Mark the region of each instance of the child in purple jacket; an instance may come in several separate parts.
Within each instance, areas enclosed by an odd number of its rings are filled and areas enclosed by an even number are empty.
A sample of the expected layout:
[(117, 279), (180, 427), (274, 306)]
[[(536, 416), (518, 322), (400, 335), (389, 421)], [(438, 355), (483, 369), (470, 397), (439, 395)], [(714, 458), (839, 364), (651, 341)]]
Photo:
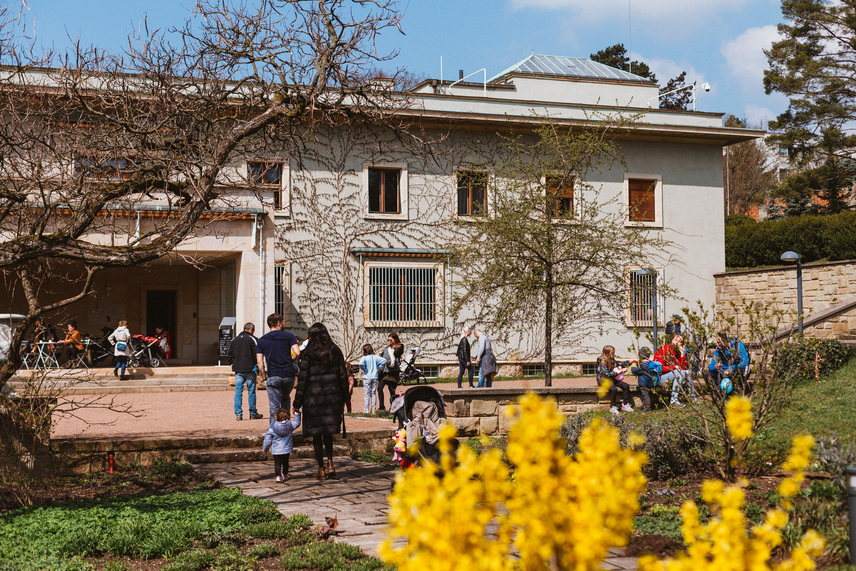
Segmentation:
[(293, 433), (300, 425), (300, 413), (296, 412), (292, 421), (288, 409), (281, 408), (276, 411), (273, 422), (268, 428), (264, 437), (263, 451), (267, 452), (270, 449), (274, 459), (275, 473), (277, 483), (285, 482), (288, 478), (289, 462), (290, 454), (293, 450)]

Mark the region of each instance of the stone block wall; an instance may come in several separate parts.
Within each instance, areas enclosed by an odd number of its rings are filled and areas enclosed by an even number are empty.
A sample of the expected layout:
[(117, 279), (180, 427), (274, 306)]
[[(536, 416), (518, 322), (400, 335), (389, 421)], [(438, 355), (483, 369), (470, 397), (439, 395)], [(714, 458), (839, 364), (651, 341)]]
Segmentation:
[[(447, 418), (457, 428), (459, 436), (473, 436), (486, 435), (499, 436), (507, 434), (515, 418), (508, 416), (508, 411), (524, 393), (533, 392), (554, 401), (561, 412), (566, 415), (583, 413), (592, 410), (608, 410), (610, 400), (598, 398), (596, 387), (577, 387), (547, 388), (536, 389), (511, 388), (505, 389), (492, 388), (488, 389), (439, 389), (444, 398)], [(636, 386), (631, 386), (632, 396), (635, 406), (642, 406)]]
[[(764, 303), (775, 301), (779, 308), (796, 313), (797, 309), (796, 266), (782, 266), (773, 268), (728, 272), (715, 275), (717, 307), (725, 317), (733, 317), (735, 313), (729, 306), (731, 302), (741, 305), (743, 299)], [(818, 314), (839, 304), (856, 300), (856, 259), (838, 262), (807, 264), (803, 266), (803, 300), (804, 320), (810, 321), (813, 314)], [(805, 325), (805, 334), (822, 338), (835, 338), (856, 333), (856, 307), (830, 315), (817, 323)]]
[[(554, 361), (552, 368), (553, 375), (567, 374), (582, 375), (583, 361)], [(508, 377), (518, 377), (523, 375), (523, 367), (525, 363), (518, 361), (498, 361), (498, 371), (497, 376)], [(457, 378), (459, 367), (458, 363), (435, 363), (426, 361), (416, 366), (425, 365), (429, 366), (434, 365), (439, 365), (439, 377), (444, 378)], [(544, 364), (542, 363), (531, 363), (534, 364)]]

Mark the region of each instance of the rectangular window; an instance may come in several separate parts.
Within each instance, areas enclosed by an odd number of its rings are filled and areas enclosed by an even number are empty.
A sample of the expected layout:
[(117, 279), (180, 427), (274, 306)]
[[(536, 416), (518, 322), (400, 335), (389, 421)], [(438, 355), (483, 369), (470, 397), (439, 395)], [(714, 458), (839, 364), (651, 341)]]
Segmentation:
[(438, 302), (441, 294), (438, 282), (439, 270), (435, 267), (376, 267), (368, 267), (368, 319), (372, 325), (391, 324), (436, 325), (439, 319)]
[(401, 173), (401, 169), (390, 169), (368, 168), (368, 175), (369, 213), (397, 214), (401, 212), (399, 190)]
[(485, 173), (471, 172), (459, 172), (457, 176), (458, 204), (457, 212), (459, 216), (485, 216), (487, 213), (487, 189), (488, 175)]
[(596, 376), (597, 370), (596, 363), (582, 363), (582, 376)]
[(439, 378), (439, 366), (435, 365), (430, 365), (426, 366), (419, 366), (425, 378)]
[(786, 179), (790, 176), (791, 172), (790, 169), (786, 168), (780, 168), (778, 172), (778, 177), (780, 182), (784, 181)]
[(287, 305), (287, 284), (288, 274), (286, 265), (275, 265), (274, 288), (274, 312), (286, 317), (286, 321), (288, 321)]
[(547, 178), (547, 207), (548, 215), (552, 218), (569, 218), (573, 216), (574, 210), (574, 179)]
[(656, 221), (656, 192), (657, 180), (645, 179), (627, 179), (629, 200), (628, 208), (630, 221), (639, 222), (652, 222)]
[(78, 157), (75, 161), (74, 168), (76, 174), (81, 175), (87, 179), (123, 179), (127, 180), (130, 176), (129, 169), (131, 162), (124, 158), (111, 159), (104, 161), (91, 157)]
[(657, 285), (660, 281), (657, 273), (644, 273), (640, 270), (631, 270), (629, 274), (629, 320), (631, 325), (645, 327), (653, 326), (655, 316), (654, 311), (656, 306), (658, 323), (662, 321), (663, 309), (663, 304), (657, 291)]
[(261, 185), (275, 187), (273, 191), (274, 207), (275, 210), (283, 210), (283, 199), (282, 185), (283, 177), (283, 163), (261, 162), (247, 162), (247, 176), (250, 183), (256, 185)]
[(545, 373), (545, 364), (524, 364), (523, 367), (523, 376), (528, 377), (543, 376)]

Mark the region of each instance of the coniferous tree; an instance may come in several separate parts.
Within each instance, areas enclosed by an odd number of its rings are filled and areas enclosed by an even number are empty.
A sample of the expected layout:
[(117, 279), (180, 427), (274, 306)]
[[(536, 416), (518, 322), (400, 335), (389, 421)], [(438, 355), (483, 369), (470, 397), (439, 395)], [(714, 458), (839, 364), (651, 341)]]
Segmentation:
[[(646, 62), (634, 61), (630, 62), (626, 48), (620, 43), (608, 47), (590, 55), (591, 60), (649, 79), (654, 83), (659, 84), (656, 77)], [(684, 90), (677, 93), (667, 95), (660, 100), (660, 109), (681, 109), (686, 110), (692, 99), (691, 90)], [(686, 71), (669, 80), (661, 90), (661, 93), (667, 93), (676, 89), (685, 83)]]

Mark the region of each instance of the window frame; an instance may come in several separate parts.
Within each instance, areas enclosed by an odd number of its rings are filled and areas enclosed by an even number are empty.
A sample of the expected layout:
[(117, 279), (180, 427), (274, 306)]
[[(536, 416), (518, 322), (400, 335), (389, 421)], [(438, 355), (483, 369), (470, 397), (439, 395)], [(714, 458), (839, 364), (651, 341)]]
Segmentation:
[[(253, 159), (247, 159), (244, 163), (244, 173), (245, 179), (249, 185), (260, 188), (262, 192), (271, 192), (272, 195), (269, 203), (263, 195), (263, 203), (272, 207), (274, 214), (280, 216), (284, 215), (286, 216), (290, 215), (291, 205), (290, 180), (290, 167), (288, 161), (282, 160), (274, 160), (255, 158)], [(280, 165), (280, 184), (272, 183), (256, 182), (251, 179), (250, 166), (255, 164), (270, 165)], [(277, 197), (279, 197), (279, 207), (277, 207)]]
[[(570, 192), (571, 208), (568, 215), (564, 215), (556, 216), (555, 213), (550, 217), (553, 222), (573, 222), (579, 219), (579, 209), (581, 197), (581, 184), (578, 176), (574, 176), (572, 185), (569, 188)], [(545, 176), (541, 178), (541, 184), (545, 191), (545, 200), (548, 198), (546, 193), (550, 191), (549, 184), (551, 179), (561, 178), (561, 176)], [(567, 195), (562, 195), (562, 198), (567, 198)]]
[[(400, 220), (405, 221), (409, 219), (409, 171), (407, 162), (389, 162), (367, 161), (363, 163), (361, 201), (361, 210), (364, 219), (377, 220)], [(399, 213), (369, 212), (369, 169), (384, 170), (399, 170)]]
[[(464, 219), (487, 217), (491, 216), (490, 203), (490, 188), (492, 180), (492, 173), (488, 171), (480, 169), (462, 168), (455, 169), (453, 174), (454, 202), (454, 213), (457, 218)], [(470, 214), (459, 214), (458, 203), (459, 177), (462, 175), (474, 175), (483, 175), (485, 179), (485, 187), (484, 214), (480, 215), (472, 214), (472, 192), (470, 187), (468, 201)]]
[[(627, 294), (625, 314), (625, 320), (628, 328), (653, 328), (653, 320), (647, 321), (634, 321), (632, 308), (633, 298), (633, 274), (643, 269), (642, 265), (625, 266), (625, 277), (627, 289)], [(645, 266), (645, 268), (654, 269), (657, 273), (657, 281), (658, 285), (657, 296), (658, 301), (657, 310), (658, 327), (664, 327), (665, 323), (665, 303), (660, 286), (665, 284), (664, 266)]]
[[(133, 167), (133, 161), (125, 156), (121, 156), (108, 159), (102, 161), (90, 155), (79, 155), (74, 157), (72, 164), (72, 171), (75, 176), (81, 177), (86, 181), (90, 182), (101, 181), (112, 181), (129, 180), (131, 176), (129, 165)], [(125, 163), (120, 166), (117, 164), (120, 162)]]
[[(368, 328), (444, 328), (445, 292), (445, 264), (433, 262), (401, 261), (363, 261), (363, 327)], [(371, 273), (372, 268), (424, 269), (436, 269), (434, 289), (436, 295), (434, 303), (434, 320), (427, 320), (371, 321), (371, 298), (372, 294)]]
[[(662, 175), (656, 174), (625, 173), (623, 185), (623, 205), (626, 210), (625, 219), (625, 226), (663, 228), (663, 192)], [(629, 186), (630, 180), (647, 180), (655, 182), (654, 193), (654, 221), (643, 221), (631, 220), (630, 215), (630, 191)]]

